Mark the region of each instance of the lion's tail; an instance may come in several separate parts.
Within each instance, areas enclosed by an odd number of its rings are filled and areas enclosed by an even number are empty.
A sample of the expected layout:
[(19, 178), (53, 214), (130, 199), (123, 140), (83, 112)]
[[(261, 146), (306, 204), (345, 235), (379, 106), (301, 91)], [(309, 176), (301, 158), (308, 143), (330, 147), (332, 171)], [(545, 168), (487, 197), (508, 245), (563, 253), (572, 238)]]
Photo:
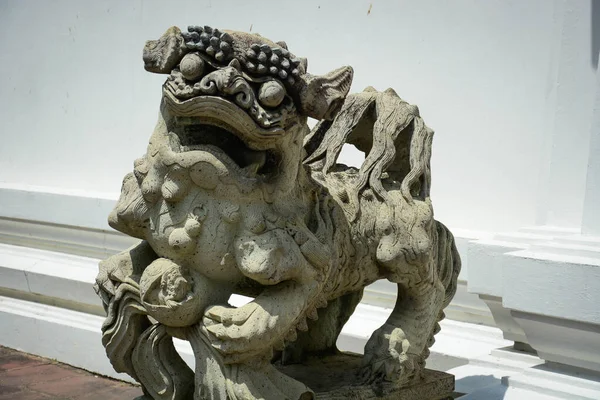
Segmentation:
[(436, 322), (430, 335), (423, 359), (427, 358), (429, 354), (429, 348), (434, 344), (434, 337), (441, 329), (439, 324), (445, 317), (444, 309), (448, 306), (455, 294), (457, 289), (458, 276), (461, 269), (461, 262), (459, 254), (456, 247), (454, 237), (447, 227), (439, 221), (435, 221), (437, 233), (437, 261), (436, 265), (438, 278), (441, 282), (445, 290), (444, 299), (439, 309)]
[(459, 254), (456, 247), (454, 237), (447, 227), (438, 221), (435, 221), (437, 230), (437, 244), (438, 248), (437, 259), (437, 267), (438, 277), (445, 288), (445, 296), (443, 306), (444, 309), (450, 302), (456, 293), (458, 276), (461, 269), (461, 262)]

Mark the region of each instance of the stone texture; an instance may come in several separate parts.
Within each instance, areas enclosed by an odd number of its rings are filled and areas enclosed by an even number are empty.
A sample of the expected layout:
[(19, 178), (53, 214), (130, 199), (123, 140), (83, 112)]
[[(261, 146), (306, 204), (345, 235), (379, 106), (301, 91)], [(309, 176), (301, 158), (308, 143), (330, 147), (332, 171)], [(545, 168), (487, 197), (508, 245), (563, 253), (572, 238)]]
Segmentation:
[(425, 369), (421, 375), (420, 379), (405, 387), (401, 387), (391, 382), (382, 382), (373, 385), (357, 384), (357, 376), (361, 367), (361, 357), (358, 355), (341, 353), (336, 355), (321, 357), (312, 357), (300, 364), (282, 365), (276, 365), (280, 371), (304, 383), (313, 389), (317, 399), (330, 400), (338, 400), (351, 399), (360, 400), (375, 399), (398, 400), (420, 400), (425, 399), (430, 400), (447, 399), (452, 397), (454, 388), (454, 376), (447, 373)]
[[(116, 371), (127, 373), (141, 383), (147, 396), (154, 399), (309, 399), (315, 396), (313, 388), (273, 367), (273, 359), (285, 365), (336, 353), (335, 340), (361, 298), (364, 286), (384, 278), (398, 285), (398, 300), (389, 320), (367, 341), (358, 379), (366, 386), (388, 384), (406, 388), (422, 382), (424, 366), (445, 308), (455, 294), (460, 262), (452, 235), (444, 225), (434, 220), (430, 196), (430, 162), (433, 133), (422, 121), (418, 108), (401, 99), (391, 88), (381, 93), (372, 88), (348, 96), (354, 70), (345, 66), (320, 76), (307, 73), (307, 61), (292, 54), (285, 43), (271, 41), (259, 35), (190, 25), (185, 33), (171, 27), (160, 40), (147, 42), (143, 57), (147, 71), (169, 74), (164, 85), (159, 119), (145, 155), (134, 162), (134, 170), (124, 178), (121, 196), (108, 221), (113, 228), (142, 240), (139, 245), (101, 262), (96, 288), (107, 312), (102, 341)], [(360, 170), (336, 163), (343, 144), (352, 144), (367, 155)], [(175, 352), (172, 337), (190, 341), (196, 357), (196, 371), (192, 371)], [(255, 298), (239, 308), (227, 305), (232, 292)], [(306, 124), (308, 116), (320, 121), (311, 131)]]

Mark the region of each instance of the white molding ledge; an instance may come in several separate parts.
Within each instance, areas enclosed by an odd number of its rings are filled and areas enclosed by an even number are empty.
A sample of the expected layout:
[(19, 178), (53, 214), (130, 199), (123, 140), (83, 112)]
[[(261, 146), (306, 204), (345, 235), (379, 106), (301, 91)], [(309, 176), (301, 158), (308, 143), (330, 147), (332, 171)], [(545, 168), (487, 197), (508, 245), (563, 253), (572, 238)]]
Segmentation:
[[(101, 343), (101, 326), (104, 318), (90, 314), (23, 300), (0, 296), (0, 336), (2, 345), (22, 351), (52, 359), (102, 375), (125, 381), (134, 382), (128, 375), (115, 372), (106, 356), (104, 348)], [(175, 339), (175, 347), (189, 365), (193, 366), (194, 360), (191, 348), (188, 343)]]
[(11, 185), (4, 183), (0, 183), (0, 197), (3, 206), (0, 212), (0, 217), (20, 220), (31, 221), (101, 230), (109, 230), (107, 218), (117, 199), (118, 194), (109, 194), (62, 190), (60, 191), (53, 188), (16, 185)]
[[(471, 241), (468, 245), (467, 256), (470, 266), (468, 286), (468, 292), (477, 295), (489, 307), (496, 325), (503, 331), (504, 338), (515, 342), (517, 346), (528, 347), (528, 340), (523, 330), (514, 318), (509, 307), (505, 307), (504, 294), (504, 287), (511, 284), (512, 275), (506, 272), (505, 266), (508, 255), (518, 251), (525, 250), (542, 243), (549, 243), (554, 240), (576, 234), (577, 230), (553, 227), (525, 227), (516, 232), (502, 233), (497, 234), (492, 237)], [(515, 278), (520, 277), (518, 273)]]
[(94, 258), (103, 259), (135, 244), (138, 240), (124, 235), (118, 232), (110, 230), (103, 230), (54, 224), (36, 221), (30, 221), (6, 218), (0, 217), (0, 243), (64, 253)]
[[(529, 344), (525, 348), (534, 349), (542, 363), (525, 368), (517, 374), (508, 374), (492, 385), (472, 391), (464, 398), (515, 399), (572, 399), (591, 400), (600, 398), (600, 286), (600, 237), (580, 235), (577, 230), (541, 227), (523, 229), (513, 234), (498, 235), (492, 240), (481, 240), (470, 244), (468, 257), (470, 264), (469, 291), (476, 293), (489, 305), (497, 324), (506, 339)], [(494, 374), (497, 379), (502, 374)], [(455, 373), (461, 374), (460, 368)]]
[(0, 294), (9, 295), (13, 297), (31, 298), (36, 297), (36, 301), (48, 304), (55, 304), (71, 309), (98, 314), (103, 314), (101, 304), (93, 289), (93, 285), (97, 271), (98, 260), (84, 257), (17, 246), (0, 244)]

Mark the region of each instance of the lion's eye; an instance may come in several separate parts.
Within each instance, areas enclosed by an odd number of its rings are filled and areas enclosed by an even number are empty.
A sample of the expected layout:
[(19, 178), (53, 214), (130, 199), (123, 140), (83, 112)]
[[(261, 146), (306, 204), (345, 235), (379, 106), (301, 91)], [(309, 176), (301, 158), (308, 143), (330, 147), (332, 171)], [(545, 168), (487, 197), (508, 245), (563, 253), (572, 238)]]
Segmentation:
[(258, 98), (261, 104), (267, 107), (276, 107), (281, 104), (285, 96), (285, 89), (282, 84), (276, 81), (269, 81), (262, 84), (258, 92)]
[(189, 53), (184, 56), (180, 63), (179, 67), (182, 74), (187, 81), (192, 81), (196, 80), (202, 76), (204, 71), (205, 64), (204, 62), (197, 53)]

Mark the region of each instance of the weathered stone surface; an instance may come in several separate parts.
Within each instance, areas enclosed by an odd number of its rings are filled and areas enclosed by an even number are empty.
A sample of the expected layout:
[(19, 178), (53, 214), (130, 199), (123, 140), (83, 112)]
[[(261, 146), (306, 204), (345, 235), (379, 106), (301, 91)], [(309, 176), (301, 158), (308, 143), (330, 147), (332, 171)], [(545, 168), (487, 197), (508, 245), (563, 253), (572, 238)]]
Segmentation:
[(422, 373), (421, 378), (406, 386), (400, 386), (392, 382), (384, 381), (373, 384), (366, 384), (357, 380), (361, 365), (361, 355), (343, 353), (329, 356), (312, 357), (300, 364), (282, 365), (276, 365), (280, 371), (307, 385), (314, 391), (316, 399), (331, 400), (344, 400), (348, 399), (361, 400), (375, 399), (394, 400), (438, 400), (451, 398), (454, 388), (454, 376), (447, 373), (425, 369)]
[[(273, 42), (259, 35), (192, 26), (183, 33), (173, 26), (159, 40), (147, 42), (143, 57), (147, 71), (169, 74), (164, 86), (159, 118), (146, 153), (124, 179), (121, 196), (108, 221), (113, 228), (142, 240), (140, 244), (101, 263), (96, 286), (107, 312), (102, 341), (114, 368), (137, 379), (151, 399), (314, 399), (314, 388), (274, 368), (273, 359), (285, 365), (302, 362), (305, 358), (336, 354), (335, 340), (361, 298), (364, 287), (380, 278), (398, 284), (398, 301), (388, 321), (368, 340), (358, 378), (366, 387), (412, 387), (423, 382), (424, 365), (445, 308), (455, 293), (460, 263), (451, 233), (434, 219), (430, 196), (430, 162), (433, 131), (424, 124), (417, 108), (402, 100), (391, 88), (381, 93), (370, 87), (358, 94), (348, 95), (354, 71), (346, 66), (321, 76), (308, 74), (306, 60), (294, 56), (283, 42)], [(336, 163), (343, 144), (352, 144), (367, 155), (360, 170)], [(196, 371), (191, 371), (174, 350), (172, 337), (190, 341), (196, 357)], [(238, 309), (226, 303), (232, 292), (252, 296), (254, 300)], [(312, 131), (306, 124), (307, 116), (320, 120)]]

